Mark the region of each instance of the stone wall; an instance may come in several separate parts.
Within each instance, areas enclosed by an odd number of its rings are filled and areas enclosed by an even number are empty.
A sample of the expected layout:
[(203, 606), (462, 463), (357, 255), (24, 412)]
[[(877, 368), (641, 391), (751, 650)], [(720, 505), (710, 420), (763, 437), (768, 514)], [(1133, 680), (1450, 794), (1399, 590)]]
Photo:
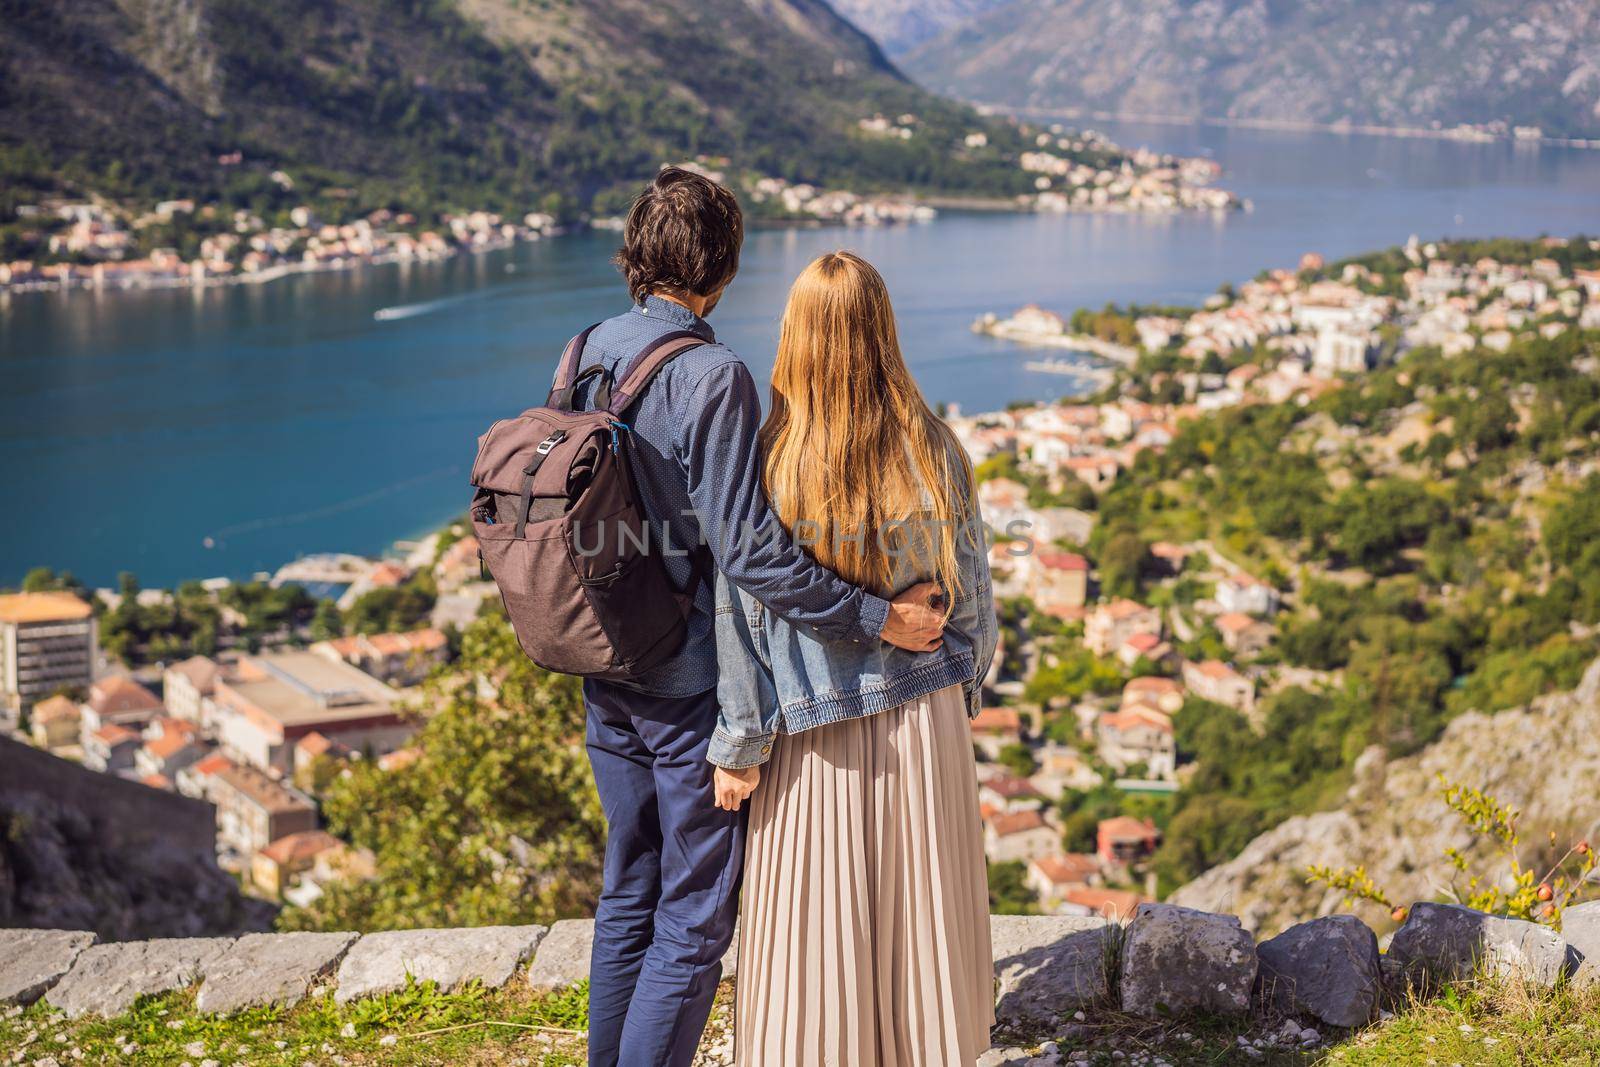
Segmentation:
[[(1159, 1018), (1251, 1013), (1334, 1029), (1359, 1026), (1376, 1017), (1381, 1005), (1409, 989), (1488, 971), (1548, 987), (1559, 980), (1600, 981), (1600, 908), (1600, 902), (1567, 909), (1563, 936), (1543, 925), (1496, 917), (1455, 905), (1419, 903), (1383, 954), (1372, 931), (1352, 915), (1316, 918), (1257, 945), (1235, 917), (1161, 904), (1144, 905), (1126, 927), (1097, 918), (1054, 916), (993, 916), (992, 926), (999, 1024), (1004, 1033), (1041, 1036), (1067, 1029), (1103, 1009)], [(290, 1006), (318, 989), (331, 989), (340, 1003), (404, 987), (408, 975), (450, 990), (474, 979), (493, 989), (517, 980), (540, 992), (565, 987), (588, 976), (592, 922), (573, 919), (543, 926), (353, 933), (253, 934), (235, 938), (187, 938), (100, 944), (92, 932), (0, 929), (0, 1004), (29, 1004), (41, 997), (70, 1016), (120, 1014), (140, 996), (198, 985), (197, 1008), (204, 1012), (228, 1012), (261, 1005)], [(737, 976), (737, 944), (724, 962), (725, 973)]]
[(212, 805), (85, 768), (0, 736), (0, 926), (87, 928), (104, 940), (231, 933), (263, 928), (271, 922), (272, 910), (241, 896), (235, 882), (215, 865), (215, 810)]

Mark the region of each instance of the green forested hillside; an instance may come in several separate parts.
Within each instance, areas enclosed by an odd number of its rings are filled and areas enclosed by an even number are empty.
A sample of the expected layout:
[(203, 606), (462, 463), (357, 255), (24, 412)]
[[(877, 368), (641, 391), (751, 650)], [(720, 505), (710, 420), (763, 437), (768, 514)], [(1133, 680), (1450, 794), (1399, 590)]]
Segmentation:
[[(704, 154), (790, 178), (878, 188), (907, 186), (988, 193), (1021, 191), (1026, 181), (1003, 159), (1008, 133), (990, 126), (990, 147), (976, 157), (953, 148), (980, 120), (969, 109), (933, 97), (903, 80), (871, 41), (818, 0), (273, 0), (0, 0), (0, 215), (42, 193), (95, 191), (108, 195), (217, 195), (237, 204), (275, 195), (274, 169), (288, 172), (303, 196), (309, 187), (393, 208), (588, 206), (596, 194), (651, 173), (662, 160)], [(919, 135), (908, 140), (875, 138), (856, 127), (860, 117), (877, 113), (917, 115)]]

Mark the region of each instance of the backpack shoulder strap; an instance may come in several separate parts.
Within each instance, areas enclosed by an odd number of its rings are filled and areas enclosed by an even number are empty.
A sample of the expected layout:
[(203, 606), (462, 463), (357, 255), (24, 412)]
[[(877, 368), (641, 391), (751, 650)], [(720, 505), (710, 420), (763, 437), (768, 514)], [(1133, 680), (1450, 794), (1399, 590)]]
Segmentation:
[(578, 374), (578, 370), (587, 340), (599, 324), (597, 323), (585, 329), (569, 341), (560, 360), (546, 406), (556, 406), (558, 395), (565, 391), (571, 391)]
[(606, 408), (612, 415), (619, 416), (639, 397), (654, 378), (671, 360), (685, 351), (709, 343), (699, 335), (688, 331), (675, 331), (664, 335), (647, 345), (634, 359), (617, 383)]

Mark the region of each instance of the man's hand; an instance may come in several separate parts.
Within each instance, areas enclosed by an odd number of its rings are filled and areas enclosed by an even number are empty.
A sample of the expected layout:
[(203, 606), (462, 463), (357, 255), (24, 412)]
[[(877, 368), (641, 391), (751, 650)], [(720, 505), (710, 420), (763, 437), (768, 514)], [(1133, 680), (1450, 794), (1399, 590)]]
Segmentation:
[(941, 646), (945, 619), (943, 611), (935, 606), (942, 598), (940, 586), (934, 582), (924, 582), (911, 587), (891, 601), (889, 611), (880, 635), (883, 641), (908, 651), (921, 652), (933, 651)]
[(716, 806), (727, 811), (736, 812), (757, 786), (760, 776), (760, 767), (758, 765), (739, 769), (728, 769), (717, 767), (714, 772), (714, 789)]

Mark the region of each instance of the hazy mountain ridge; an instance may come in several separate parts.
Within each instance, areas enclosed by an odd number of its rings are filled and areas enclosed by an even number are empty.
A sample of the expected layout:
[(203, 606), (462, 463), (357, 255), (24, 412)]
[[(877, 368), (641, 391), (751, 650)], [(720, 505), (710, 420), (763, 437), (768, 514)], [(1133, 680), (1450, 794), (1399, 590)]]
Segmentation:
[(1353, 0), (1017, 0), (958, 25), (902, 58), (902, 68), (929, 87), (976, 101), (1009, 106), (1090, 110), (1136, 115), (1411, 126), (1493, 122), (1541, 126), (1547, 134), (1600, 136), (1600, 8), (1586, 0), (1469, 0), (1455, 4)]
[[(944, 133), (978, 121), (967, 108), (936, 98), (904, 80), (875, 43), (820, 0), (337, 0), (287, 0), (269, 5), (240, 0), (0, 0), (0, 175), (15, 196), (28, 196), (62, 176), (90, 187), (140, 184), (140, 191), (187, 196), (238, 181), (240, 170), (221, 172), (217, 159), (241, 151), (244, 170), (285, 168), (297, 179), (321, 171), (334, 183), (372, 186), (409, 204), (431, 196), (476, 206), (556, 192), (586, 200), (611, 184), (650, 173), (663, 159), (710, 153), (800, 179), (960, 186), (967, 178), (960, 166), (934, 167), (951, 154)], [(871, 154), (847, 151), (857, 119), (879, 112), (925, 115), (941, 135), (936, 144), (879, 146)], [(0, 216), (13, 200), (0, 195)]]
[(891, 55), (901, 54), (967, 20), (1001, 5), (1008, 0), (833, 0), (833, 7), (871, 36)]
[[(1523, 863), (1540, 871), (1574, 840), (1600, 834), (1600, 801), (1592, 785), (1600, 776), (1600, 661), (1593, 663), (1575, 691), (1540, 697), (1526, 707), (1488, 715), (1472, 712), (1451, 722), (1440, 739), (1413, 756), (1386, 762), (1380, 748), (1369, 749), (1357, 763), (1345, 803), (1336, 810), (1294, 817), (1254, 839), (1239, 855), (1171, 894), (1171, 903), (1239, 914), (1247, 927), (1264, 936), (1315, 916), (1346, 910), (1342, 893), (1306, 882), (1307, 866), (1364, 867), (1382, 890), (1403, 904), (1437, 898), (1454, 881), (1465, 882), (1450, 866), (1445, 850), (1454, 846), (1467, 856), (1474, 874), (1499, 875), (1506, 869), (1442, 802), (1440, 777), (1485, 791), (1522, 811)], [(1353, 909), (1381, 931), (1389, 921), (1382, 909), (1363, 902)], [(1558, 835), (1558, 849), (1544, 847), (1549, 833)]]

